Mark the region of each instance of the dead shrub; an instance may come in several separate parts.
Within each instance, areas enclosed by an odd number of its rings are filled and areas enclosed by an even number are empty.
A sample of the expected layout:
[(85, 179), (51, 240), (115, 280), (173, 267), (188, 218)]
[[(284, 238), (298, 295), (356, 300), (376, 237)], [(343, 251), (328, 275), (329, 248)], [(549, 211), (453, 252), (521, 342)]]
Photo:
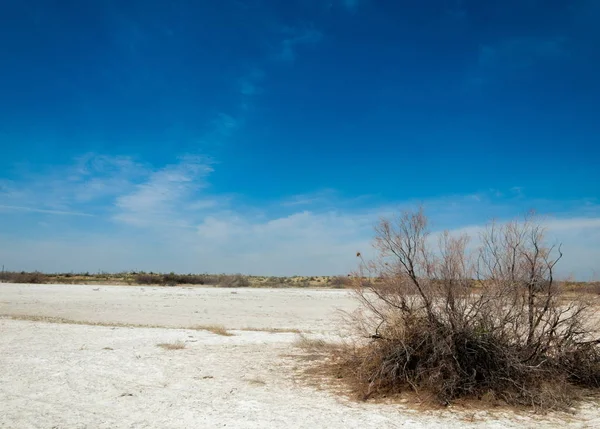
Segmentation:
[(161, 284), (168, 286), (175, 286), (179, 284), (179, 276), (172, 272), (171, 273), (165, 274), (162, 275)]
[(427, 220), (422, 211), (405, 213), (394, 221), (384, 220), (376, 227), (375, 246), (380, 255), (373, 261), (361, 261), (360, 270), (353, 278), (356, 295), (364, 309), (353, 317), (364, 340), (331, 357), (338, 377), (344, 377), (357, 394), (364, 399), (413, 391), (421, 397), (432, 397), (444, 405), (460, 398), (494, 398), (506, 404), (531, 406), (543, 409), (558, 409), (573, 405), (581, 388), (600, 388), (600, 351), (596, 334), (588, 322), (593, 309), (590, 301), (561, 298), (561, 288), (554, 278), (554, 267), (562, 256), (560, 248), (545, 245), (543, 229), (531, 219), (504, 225), (491, 224), (480, 236), (480, 245), (476, 250), (468, 251), (469, 236), (455, 237), (446, 232), (439, 237), (437, 248), (427, 229)]
[(334, 288), (343, 288), (350, 287), (353, 283), (351, 278), (347, 276), (335, 276), (329, 279), (329, 285)]
[(287, 280), (287, 278), (283, 277), (269, 277), (264, 280), (264, 281), (262, 285), (266, 287), (276, 288), (283, 287), (287, 287), (288, 285), (286, 284)]
[(219, 276), (217, 275), (203, 274), (198, 276), (200, 281), (204, 282), (202, 283), (198, 283), (196, 284), (213, 285), (218, 285), (219, 281)]
[(188, 275), (184, 275), (180, 276), (179, 282), (180, 284), (201, 285), (210, 284), (209, 281), (210, 280), (208, 275), (186, 274)]
[(174, 286), (182, 284), (197, 285), (217, 284), (219, 280), (218, 276), (213, 276), (206, 274), (177, 274), (173, 272), (165, 274), (143, 273), (135, 274), (134, 279), (135, 283), (145, 285), (149, 285), (153, 284), (160, 285)]
[(162, 279), (160, 275), (143, 273), (137, 273), (134, 278), (136, 284), (145, 285), (151, 285), (162, 284)]
[(218, 285), (222, 287), (250, 287), (250, 282), (247, 277), (240, 274), (236, 274), (234, 275), (223, 275), (219, 277)]
[(33, 284), (41, 284), (49, 282), (49, 278), (46, 274), (39, 272), (26, 272), (24, 271), (20, 272), (16, 272), (4, 271), (0, 273), (0, 281), (10, 282), (10, 283)]
[(600, 295), (600, 282), (564, 282), (563, 287), (564, 292), (572, 292), (578, 294), (583, 294)]

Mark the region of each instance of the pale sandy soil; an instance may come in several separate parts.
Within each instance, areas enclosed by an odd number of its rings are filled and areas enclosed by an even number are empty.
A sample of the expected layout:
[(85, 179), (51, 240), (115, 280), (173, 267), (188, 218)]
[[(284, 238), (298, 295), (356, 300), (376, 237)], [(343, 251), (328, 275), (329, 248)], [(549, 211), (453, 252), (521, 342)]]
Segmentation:
[[(58, 317), (80, 321), (158, 325), (169, 327), (220, 324), (232, 330), (233, 336), (222, 336), (204, 331), (186, 329), (95, 326), (38, 322), (0, 317), (0, 427), (5, 428), (312, 428), (411, 428), (600, 427), (600, 413), (593, 404), (586, 405), (574, 415), (537, 416), (525, 413), (471, 411), (452, 407), (445, 410), (415, 411), (398, 404), (357, 403), (329, 391), (315, 387), (300, 376), (299, 368), (307, 363), (294, 356), (299, 353), (294, 344), (298, 334), (242, 331), (243, 328), (300, 329), (316, 335), (336, 333), (337, 308), (351, 311), (356, 305), (344, 291), (334, 290), (155, 288), (106, 286), (11, 285), (1, 284), (0, 289), (0, 315)], [(182, 350), (165, 350), (156, 344), (177, 342), (186, 345)]]
[(357, 304), (348, 291), (342, 290), (232, 288), (109, 286), (0, 284), (0, 315), (34, 314), (40, 316), (63, 317), (79, 321), (128, 323), (135, 324), (155, 324), (168, 327), (188, 327), (193, 325), (220, 324), (231, 329), (256, 328), (275, 328), (320, 331), (332, 331), (339, 316), (338, 310), (353, 311)]

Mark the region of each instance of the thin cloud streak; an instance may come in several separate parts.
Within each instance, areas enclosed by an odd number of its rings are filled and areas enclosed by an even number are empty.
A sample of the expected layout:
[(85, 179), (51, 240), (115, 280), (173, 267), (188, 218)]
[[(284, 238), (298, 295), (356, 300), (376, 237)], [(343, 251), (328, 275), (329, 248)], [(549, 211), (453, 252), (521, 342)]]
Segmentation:
[(39, 213), (58, 215), (77, 216), (82, 216), (93, 217), (93, 214), (78, 212), (67, 211), (55, 210), (43, 209), (28, 207), (18, 206), (4, 205), (0, 205), (0, 209), (3, 209), (17, 211), (21, 211)]

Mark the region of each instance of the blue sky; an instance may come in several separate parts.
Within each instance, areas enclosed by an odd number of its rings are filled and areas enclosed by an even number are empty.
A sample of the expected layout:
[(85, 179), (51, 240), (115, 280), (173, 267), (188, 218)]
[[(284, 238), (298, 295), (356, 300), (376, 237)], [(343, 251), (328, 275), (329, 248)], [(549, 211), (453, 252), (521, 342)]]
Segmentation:
[(600, 2), (592, 0), (461, 1), (457, 0), (393, 1), (358, 0), (84, 1), (27, 0), (0, 4), (0, 262), (10, 269), (115, 271), (134, 269), (193, 272), (241, 272), (261, 274), (338, 274), (355, 268), (355, 251), (368, 252), (373, 223), (382, 216), (423, 203), (435, 229), (475, 231), (492, 217), (505, 221), (534, 208), (545, 217), (551, 240), (564, 242), (565, 257), (560, 273), (585, 279), (600, 275), (600, 78)]

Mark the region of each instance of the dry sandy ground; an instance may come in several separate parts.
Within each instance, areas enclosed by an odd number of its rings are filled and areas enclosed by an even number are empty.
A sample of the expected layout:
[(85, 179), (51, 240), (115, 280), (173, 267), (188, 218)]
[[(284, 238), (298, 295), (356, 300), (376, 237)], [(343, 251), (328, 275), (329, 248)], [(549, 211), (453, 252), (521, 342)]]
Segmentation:
[[(299, 329), (316, 333), (335, 333), (336, 309), (352, 310), (356, 305), (345, 291), (276, 289), (151, 288), (106, 286), (4, 285), (0, 286), (0, 315), (41, 315), (81, 321), (162, 325), (170, 328), (111, 327), (37, 322), (0, 318), (0, 427), (5, 428), (306, 428), (408, 428), (600, 427), (600, 414), (593, 405), (585, 406), (574, 415), (533, 416), (524, 414), (473, 412), (466, 410), (415, 411), (398, 404), (357, 403), (307, 383), (299, 374), (299, 368), (307, 363), (294, 355), (299, 351), (293, 346), (298, 334), (237, 330), (244, 328)], [(222, 336), (206, 331), (172, 328), (206, 324), (221, 324), (232, 330), (233, 336)], [(181, 350), (165, 350), (156, 344), (177, 342), (185, 344)]]
[(220, 288), (182, 287), (97, 286), (65, 285), (32, 285), (0, 284), (0, 315), (18, 315), (25, 314), (66, 318), (81, 321), (141, 324), (154, 324), (167, 327), (189, 327), (195, 325), (219, 324), (231, 329), (255, 328), (260, 329), (278, 328), (317, 331), (330, 331), (335, 328), (335, 322), (339, 317), (337, 310), (353, 311), (357, 304), (346, 290)]

